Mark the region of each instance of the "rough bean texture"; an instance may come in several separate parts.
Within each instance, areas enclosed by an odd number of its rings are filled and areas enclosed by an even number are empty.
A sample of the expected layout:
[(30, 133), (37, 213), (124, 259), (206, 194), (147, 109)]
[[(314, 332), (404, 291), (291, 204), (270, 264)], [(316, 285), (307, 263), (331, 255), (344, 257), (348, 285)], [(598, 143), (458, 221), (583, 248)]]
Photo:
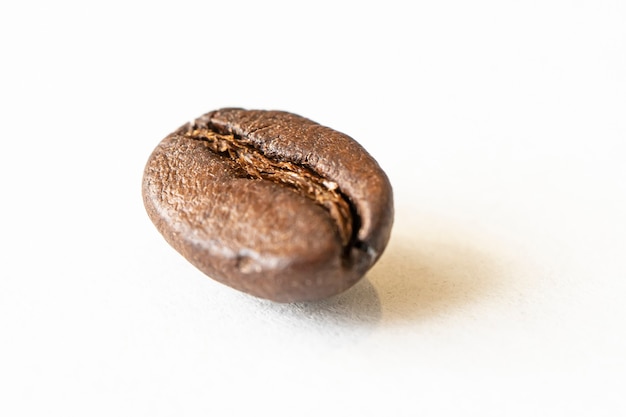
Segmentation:
[(143, 198), (149, 216), (168, 242), (188, 260), (209, 276), (227, 285), (253, 295), (281, 302), (316, 300), (342, 292), (358, 281), (380, 256), (388, 241), (393, 219), (392, 191), (387, 177), (373, 158), (355, 141), (348, 136), (296, 115), (284, 112), (235, 109), (222, 109), (209, 113), (183, 126), (165, 138), (152, 153), (145, 169), (143, 184)]

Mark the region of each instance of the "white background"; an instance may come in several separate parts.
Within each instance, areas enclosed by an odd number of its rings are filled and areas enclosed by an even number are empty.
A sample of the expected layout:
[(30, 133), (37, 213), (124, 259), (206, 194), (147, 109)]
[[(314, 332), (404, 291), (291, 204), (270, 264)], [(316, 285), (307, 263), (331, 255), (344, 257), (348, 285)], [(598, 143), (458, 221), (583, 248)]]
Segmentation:
[[(617, 416), (626, 413), (626, 22), (625, 1), (448, 1), (423, 2), (169, 2), (4, 2), (0, 8), (1, 247), (0, 278), (0, 416), (197, 416), (220, 415), (329, 416), (573, 416)], [(351, 135), (364, 145), (388, 173), (395, 191), (396, 219), (391, 241), (383, 258), (356, 287), (337, 297), (314, 304), (280, 305), (240, 294), (205, 277), (168, 246), (149, 221), (141, 201), (141, 172), (152, 149), (169, 132), (205, 111), (228, 106), (292, 111)]]

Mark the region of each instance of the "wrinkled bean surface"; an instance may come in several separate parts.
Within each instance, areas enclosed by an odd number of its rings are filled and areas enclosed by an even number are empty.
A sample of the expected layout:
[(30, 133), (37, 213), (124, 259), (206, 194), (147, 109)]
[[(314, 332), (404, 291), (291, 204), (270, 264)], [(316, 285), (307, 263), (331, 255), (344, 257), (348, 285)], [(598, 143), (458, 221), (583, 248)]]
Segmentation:
[(389, 238), (393, 217), (392, 191), (387, 177), (373, 158), (355, 141), (348, 136), (299, 116), (285, 112), (235, 109), (222, 109), (209, 113), (179, 128), (160, 143), (150, 157), (145, 169), (143, 183), (143, 198), (149, 216), (168, 242), (195, 266), (215, 280), (253, 295), (281, 302), (316, 300), (342, 292), (358, 281), (380, 256)]

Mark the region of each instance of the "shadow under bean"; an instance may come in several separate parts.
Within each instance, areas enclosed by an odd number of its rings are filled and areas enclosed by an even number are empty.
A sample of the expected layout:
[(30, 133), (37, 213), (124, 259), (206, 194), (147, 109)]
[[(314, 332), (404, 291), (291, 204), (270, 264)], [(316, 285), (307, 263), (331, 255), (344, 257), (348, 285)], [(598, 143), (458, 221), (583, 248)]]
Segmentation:
[(497, 290), (501, 283), (497, 276), (496, 267), (497, 262), (477, 247), (469, 246), (456, 239), (445, 240), (411, 239), (407, 237), (393, 240), (380, 262), (368, 273), (368, 278), (377, 290), (381, 305), (384, 322), (426, 320), (444, 313), (449, 313), (485, 298)]
[(486, 254), (475, 248), (459, 243), (456, 239), (442, 240), (415, 239), (400, 237), (392, 240), (382, 258), (366, 277), (349, 290), (339, 295), (318, 302), (281, 304), (258, 300), (269, 313), (274, 321), (288, 323), (303, 327), (321, 327), (324, 331), (335, 330), (339, 332), (364, 331), (386, 324), (427, 319), (462, 307), (470, 303), (479, 302), (482, 297), (497, 289), (498, 284), (494, 270), (494, 263)]

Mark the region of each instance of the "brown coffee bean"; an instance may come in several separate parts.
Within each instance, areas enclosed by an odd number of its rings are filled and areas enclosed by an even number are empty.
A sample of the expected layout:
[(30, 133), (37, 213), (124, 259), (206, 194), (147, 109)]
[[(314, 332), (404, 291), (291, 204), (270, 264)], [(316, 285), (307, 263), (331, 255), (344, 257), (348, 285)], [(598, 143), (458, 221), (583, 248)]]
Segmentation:
[(143, 198), (149, 216), (168, 242), (197, 268), (218, 281), (249, 294), (281, 302), (316, 300), (340, 293), (358, 281), (380, 256), (388, 241), (393, 219), (392, 189), (386, 176), (374, 159), (355, 141), (348, 136), (299, 116), (285, 112), (235, 109), (222, 109), (209, 113), (183, 126), (165, 138), (152, 153), (146, 166), (143, 181)]

